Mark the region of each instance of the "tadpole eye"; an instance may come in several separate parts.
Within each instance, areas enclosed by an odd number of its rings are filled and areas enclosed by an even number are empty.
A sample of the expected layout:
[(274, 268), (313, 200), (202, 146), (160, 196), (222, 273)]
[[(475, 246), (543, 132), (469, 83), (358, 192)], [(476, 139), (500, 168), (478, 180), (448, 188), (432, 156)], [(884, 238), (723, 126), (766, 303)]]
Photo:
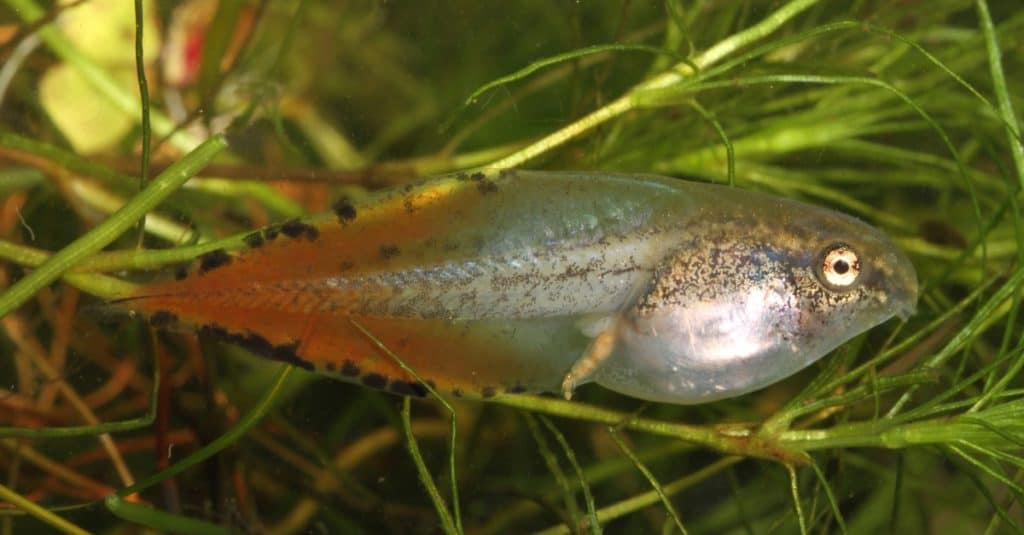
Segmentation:
[(818, 272), (818, 276), (825, 285), (833, 289), (840, 290), (850, 289), (855, 284), (859, 277), (861, 269), (860, 261), (856, 252), (848, 245), (841, 243), (837, 243), (826, 248), (821, 257)]

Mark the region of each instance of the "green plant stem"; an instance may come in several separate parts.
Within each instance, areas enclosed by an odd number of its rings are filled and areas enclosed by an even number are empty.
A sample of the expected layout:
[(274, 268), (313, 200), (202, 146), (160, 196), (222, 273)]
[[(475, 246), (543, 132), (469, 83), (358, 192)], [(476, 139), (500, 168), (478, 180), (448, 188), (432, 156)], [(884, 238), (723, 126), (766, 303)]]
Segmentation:
[(590, 485), (587, 480), (572, 448), (564, 436), (552, 422), (548, 418), (541, 416), (540, 420), (548, 430), (555, 438), (573, 469), (575, 473), (580, 488), (583, 492), (588, 514), (587, 518), (591, 534), (600, 535), (601, 531), (601, 526), (597, 517), (594, 497), (590, 489)]
[(56, 280), (83, 259), (108, 245), (129, 229), (146, 213), (151, 210), (193, 176), (228, 145), (225, 138), (219, 135), (213, 137), (198, 147), (191, 153), (169, 167), (136, 196), (108, 219), (80, 238), (52, 256), (36, 270), (12, 286), (0, 298), (0, 317), (5, 316), (25, 302), (40, 289)]
[(756, 427), (731, 426), (703, 427), (637, 418), (632, 415), (559, 399), (534, 396), (512, 395), (493, 398), (494, 402), (536, 412), (613, 425), (658, 435), (669, 436), (731, 454), (762, 458), (798, 465), (807, 463), (807, 451), (841, 447), (876, 447), (896, 449), (925, 444), (938, 444), (960, 439), (970, 439), (978, 443), (1013, 444), (1012, 437), (1022, 429), (1017, 411), (1024, 411), (1024, 402), (1007, 401), (997, 406), (963, 417), (939, 417), (908, 423), (885, 419), (838, 425), (827, 429), (777, 431), (768, 428), (759, 433)]
[(21, 192), (40, 185), (45, 182), (45, 177), (42, 173), (35, 169), (27, 167), (9, 167), (0, 171), (0, 196), (5, 197), (16, 192)]
[[(978, 336), (983, 330), (983, 325), (990, 323), (995, 316), (998, 309), (1003, 306), (1024, 283), (1024, 266), (1021, 266), (991, 298), (983, 304), (968, 323), (938, 352), (922, 364), (923, 369), (933, 369), (939, 367), (959, 351), (969, 342)], [(891, 418), (898, 414), (909, 401), (916, 387), (910, 387), (891, 408), (886, 417)]]
[[(998, 442), (1003, 445), (1017, 446), (999, 433), (975, 420), (983, 417), (977, 416), (971, 417), (934, 418), (924, 421), (905, 424), (895, 424), (887, 420), (868, 421), (842, 425), (827, 429), (815, 430), (791, 430), (779, 434), (779, 442), (787, 446), (807, 451), (834, 448), (871, 447), (898, 449), (927, 444), (942, 444), (968, 439), (980, 443)], [(992, 424), (994, 419), (998, 430), (1001, 425), (1005, 433), (1020, 433), (1022, 429), (1010, 430), (1017, 413), (1015, 412), (1008, 417), (998, 414), (987, 414), (984, 421)], [(1021, 410), (1019, 402), (1015, 410)]]
[[(454, 528), (456, 533), (464, 533), (461, 517), (457, 475), (456, 469), (457, 421), (456, 412), (451, 404), (442, 396), (409, 365), (355, 319), (350, 318), (350, 322), (365, 336), (382, 351), (396, 361), (400, 368), (409, 374), (431, 394), (445, 409), (449, 413), (450, 421), (449, 452), (449, 475), (453, 507), (450, 516), (454, 518)], [(419, 454), (418, 448), (412, 435), (411, 422), (406, 419), (402, 423), (407, 427), (406, 431), (413, 443), (409, 447), (414, 456)], [(433, 485), (433, 480), (424, 483), (428, 488)], [(445, 507), (444, 513), (438, 512), (443, 516), (449, 513)], [(403, 416), (408, 416), (407, 412), (403, 411)], [(408, 407), (408, 399), (404, 407)]]
[(657, 435), (669, 436), (724, 452), (804, 465), (808, 459), (802, 451), (787, 448), (771, 438), (759, 436), (750, 429), (742, 426), (704, 427), (638, 418), (631, 414), (605, 409), (581, 403), (546, 397), (523, 395), (500, 395), (488, 400), (500, 404), (562, 417), (595, 422), (641, 431)]
[(693, 65), (700, 69), (708, 67), (727, 55), (772, 33), (786, 22), (815, 4), (820, 0), (792, 0), (760, 22), (721, 41), (707, 50), (691, 62), (680, 62), (665, 72), (634, 87), (625, 94), (607, 105), (594, 111), (573, 123), (488, 166), (497, 169), (518, 167), (527, 161), (553, 149), (620, 115), (636, 109), (637, 103), (633, 96), (642, 91), (666, 87), (677, 83), (694, 74)]
[[(86, 436), (103, 435), (117, 432), (133, 430), (151, 426), (156, 419), (158, 395), (161, 379), (159, 366), (154, 366), (149, 408), (147, 413), (140, 417), (128, 420), (77, 426), (19, 427), (0, 427), (0, 438), (9, 438), (14, 437), (34, 439), (51, 438), (67, 438), (79, 436)], [(97, 420), (87, 407), (81, 412), (88, 413), (93, 421)], [(102, 442), (110, 442), (110, 437), (101, 437)], [(57, 375), (55, 371), (49, 374), (54, 377)], [(43, 360), (44, 366), (48, 366)], [(76, 399), (74, 396), (68, 399)]]
[[(663, 486), (661, 494), (653, 490), (632, 497), (602, 508), (596, 512), (601, 524), (657, 503), (661, 500), (661, 495), (670, 496), (682, 491), (714, 475), (743, 460), (741, 457), (726, 457), (695, 472)], [(568, 526), (562, 524), (537, 532), (537, 535), (566, 535), (572, 533)]]
[(840, 529), (840, 533), (845, 535), (847, 532), (846, 524), (838, 503), (829, 483), (825, 475), (816, 462), (811, 462), (810, 466), (818, 479), (828, 501), (834, 517)]
[(538, 70), (574, 59), (578, 59), (593, 55), (604, 54), (610, 51), (641, 51), (653, 54), (660, 54), (676, 57), (682, 63), (689, 64), (689, 61), (678, 57), (673, 51), (644, 45), (626, 44), (603, 44), (583, 48), (545, 58), (530, 64), (525, 67), (505, 76), (493, 80), (481, 86), (471, 93), (451, 118), (443, 123), (440, 130), (447, 131), (453, 122), (464, 109), (477, 101), (479, 97), (495, 88), (520, 80), (527, 77)]
[(220, 526), (192, 518), (168, 513), (154, 508), (141, 505), (127, 501), (114, 494), (105, 498), (105, 505), (109, 511), (121, 519), (156, 530), (161, 533), (176, 533), (192, 535), (230, 535), (231, 531)]
[(204, 461), (237, 441), (259, 423), (274, 405), (282, 389), (294, 369), (291, 365), (281, 365), (272, 385), (250, 412), (243, 417), (225, 433), (216, 439), (165, 470), (148, 477), (129, 487), (123, 488), (116, 493), (120, 498), (139, 492), (170, 478)]
[(409, 397), (405, 397), (403, 401), (402, 416), (402, 425), (407, 447), (414, 462), (421, 481), (429, 495), (445, 532), (450, 535), (461, 533), (458, 528), (425, 463), (412, 430), (411, 417), (411, 405)]
[[(525, 411), (522, 415), (533, 438), (536, 445), (536, 451), (543, 461), (561, 493), (565, 509), (564, 517), (569, 524), (577, 527), (582, 526), (582, 520), (572, 484), (561, 467), (558, 459), (541, 430), (536, 417)], [(592, 524), (599, 526), (599, 521)], [(577, 480), (581, 485), (583, 480)]]
[(798, 477), (795, 469), (791, 464), (786, 464), (785, 466), (789, 476), (791, 496), (793, 502), (794, 510), (798, 525), (801, 535), (806, 535), (808, 534), (805, 518), (801, 504), (798, 481)]
[(688, 535), (688, 532), (682, 522), (680, 516), (664, 491), (661, 484), (654, 475), (644, 464), (623, 439), (619, 436), (619, 432), (613, 427), (609, 426), (607, 430), (610, 436), (622, 452), (628, 457), (635, 467), (647, 480), (656, 494), (657, 494), (664, 508), (676, 527), (682, 535)]
[[(142, 143), (139, 182), (139, 190), (143, 189), (149, 177), (152, 132), (151, 125), (151, 115), (149, 89), (145, 71), (144, 50), (143, 44), (144, 34), (144, 17), (143, 0), (134, 0), (135, 32), (135, 56), (136, 76), (140, 93), (141, 113), (141, 137)], [(141, 248), (143, 243), (147, 216), (144, 214), (137, 225), (137, 248)]]
[[(85, 292), (106, 299), (113, 299), (126, 296), (134, 291), (138, 286), (113, 277), (98, 274), (76, 273), (71, 272), (63, 274), (62, 278), (68, 283)], [(0, 240), (0, 259), (7, 260), (23, 266), (36, 267), (43, 264), (50, 258), (50, 254), (33, 248)]]
[[(85, 180), (72, 180), (65, 183), (68, 193), (82, 208), (89, 207), (106, 214), (112, 214), (122, 207), (126, 202), (124, 198), (91, 181)], [(171, 243), (188, 243), (202, 239), (195, 231), (168, 217), (155, 213), (148, 213), (144, 219), (139, 221), (137, 231), (140, 240), (144, 231), (153, 236), (161, 238)], [(131, 192), (136, 193), (145, 186), (140, 182)], [(137, 242), (137, 248), (142, 245)]]
[(143, 42), (144, 34), (144, 23), (143, 0), (135, 0), (135, 24), (136, 28), (135, 41), (135, 51), (136, 73), (141, 100), (141, 115), (142, 143), (140, 173), (140, 190), (148, 179), (151, 147), (151, 115), (149, 91), (145, 70)]
[[(46, 171), (53, 166), (59, 166), (72, 172), (92, 177), (117, 188), (126, 190), (134, 185), (132, 178), (112, 170), (107, 167), (93, 162), (65, 149), (22, 136), (14, 132), (0, 128), (0, 147), (11, 149), (15, 152), (24, 154), (19, 158), (13, 158)], [(39, 162), (46, 162), (46, 167), (35, 165)]]
[(997, 99), (1000, 113), (1004, 122), (1011, 153), (1022, 191), (1024, 191), (1024, 147), (1021, 143), (1019, 126), (1011, 100), (1002, 65), (1001, 54), (994, 26), (988, 8), (986, 0), (976, 0), (976, 8), (980, 25), (983, 33), (989, 60), (990, 73)]
[(73, 535), (89, 535), (89, 532), (76, 526), (12, 490), (1, 484), (0, 485), (0, 499), (12, 504), (41, 521), (65, 533)]

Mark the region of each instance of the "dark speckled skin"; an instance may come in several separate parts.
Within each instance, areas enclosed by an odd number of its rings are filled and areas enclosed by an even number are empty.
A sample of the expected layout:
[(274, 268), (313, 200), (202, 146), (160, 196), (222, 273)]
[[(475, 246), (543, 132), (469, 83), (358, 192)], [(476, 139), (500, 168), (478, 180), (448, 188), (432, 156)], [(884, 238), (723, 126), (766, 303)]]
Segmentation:
[[(695, 403), (735, 396), (764, 386), (799, 371), (850, 338), (896, 314), (910, 315), (916, 302), (917, 280), (910, 262), (891, 242), (877, 231), (850, 217), (762, 196), (763, 203), (738, 212), (731, 207), (709, 217), (715, 220), (690, 229), (675, 250), (662, 260), (646, 293), (626, 312), (620, 325), (616, 353), (597, 373), (597, 380), (622, 392), (652, 400)], [(819, 267), (825, 249), (841, 242), (858, 251), (863, 263), (858, 282), (847, 289), (833, 289), (821, 283)]]

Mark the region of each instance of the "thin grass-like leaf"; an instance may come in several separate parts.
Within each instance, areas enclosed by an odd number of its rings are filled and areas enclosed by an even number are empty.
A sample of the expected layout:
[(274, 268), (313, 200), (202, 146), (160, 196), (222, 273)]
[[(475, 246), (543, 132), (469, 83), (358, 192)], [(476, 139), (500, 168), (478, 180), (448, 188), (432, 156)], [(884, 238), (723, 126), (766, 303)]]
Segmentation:
[(411, 400), (406, 396), (403, 400), (402, 413), (402, 423), (408, 449), (411, 457), (416, 467), (422, 484), (427, 491), (436, 512), (441, 522), (442, 527), (447, 534), (456, 534), (460, 533), (455, 521), (438, 489), (422, 456), (416, 439), (412, 432), (411, 415)]
[(172, 514), (125, 500), (116, 495), (111, 495), (105, 501), (105, 505), (109, 511), (118, 517), (132, 523), (169, 533), (204, 535), (229, 535), (231, 531), (220, 526), (192, 518)]
[(461, 517), (455, 452), (457, 443), (457, 418), (455, 410), (451, 405), (429, 382), (424, 380), (418, 373), (363, 326), (354, 319), (350, 318), (350, 322), (387, 355), (394, 359), (398, 365), (428, 391), (445, 409), (449, 413), (450, 423), (449, 450), (449, 477), (451, 486), (450, 490), (453, 504), (452, 515), (456, 532), (462, 533), (463, 529)]
[(801, 535), (807, 535), (807, 527), (800, 496), (799, 487), (799, 480), (795, 468), (790, 464), (785, 466), (789, 476), (791, 497), (794, 510), (793, 511), (796, 517), (798, 525)]
[(170, 167), (154, 180), (128, 204), (111, 217), (78, 240), (52, 256), (34, 271), (0, 295), (0, 318), (15, 309), (41, 288), (57, 279), (84, 258), (109, 244), (165, 198), (197, 173), (215, 156), (228, 146), (223, 136), (215, 136), (201, 145), (192, 153)]
[(44, 523), (49, 525), (58, 530), (69, 535), (89, 535), (87, 531), (71, 523), (29, 499), (0, 484), (0, 498), (30, 514)]
[(682, 523), (680, 516), (671, 502), (665, 494), (661, 485), (655, 477), (650, 471), (640, 460), (620, 436), (618, 431), (613, 427), (608, 427), (608, 432), (619, 448), (633, 463), (637, 470), (643, 474), (659, 497), (666, 512), (678, 531), (683, 534), (687, 535), (688, 532)]
[(573, 533), (577, 532), (583, 524), (575, 494), (567, 476), (561, 468), (556, 455), (541, 432), (534, 416), (524, 412), (523, 416), (538, 448), (538, 452), (546, 464), (548, 471), (553, 475), (561, 490), (568, 517), (569, 524), (574, 527)]
[(1021, 189), (1024, 189), (1024, 146), (1021, 142), (1020, 127), (1013, 107), (1002, 64), (1002, 52), (996, 37), (993, 24), (986, 0), (976, 0), (975, 4), (988, 55), (991, 76), (999, 107), (999, 111), (1007, 130), (1008, 142)]

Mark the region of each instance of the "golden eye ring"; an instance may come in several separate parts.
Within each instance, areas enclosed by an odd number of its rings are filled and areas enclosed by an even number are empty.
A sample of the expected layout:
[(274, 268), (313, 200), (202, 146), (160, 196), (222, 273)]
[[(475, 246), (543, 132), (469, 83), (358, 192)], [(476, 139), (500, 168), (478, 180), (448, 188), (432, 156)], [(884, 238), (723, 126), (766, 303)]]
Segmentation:
[(859, 256), (849, 245), (842, 243), (837, 243), (826, 248), (822, 255), (818, 267), (818, 276), (822, 283), (833, 290), (848, 290), (853, 288), (858, 281), (861, 271), (861, 266)]

